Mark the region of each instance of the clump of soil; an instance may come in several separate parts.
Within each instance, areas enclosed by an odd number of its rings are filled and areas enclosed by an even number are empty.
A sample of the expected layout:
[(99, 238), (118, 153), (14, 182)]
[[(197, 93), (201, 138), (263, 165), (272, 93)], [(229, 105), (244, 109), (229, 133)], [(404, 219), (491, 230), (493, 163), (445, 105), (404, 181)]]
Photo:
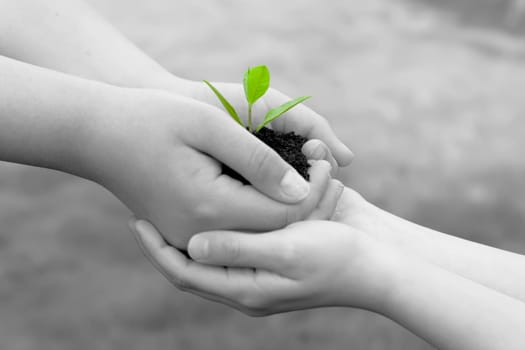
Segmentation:
[[(302, 136), (298, 135), (293, 132), (285, 133), (281, 133), (265, 127), (258, 132), (253, 134), (259, 139), (277, 152), (282, 158), (296, 169), (308, 182), (309, 178), (308, 170), (310, 165), (302, 152), (302, 146), (306, 143), (307, 139)], [(247, 180), (235, 171), (227, 166), (223, 164), (223, 173), (231, 177), (240, 181), (244, 184), (250, 184)]]

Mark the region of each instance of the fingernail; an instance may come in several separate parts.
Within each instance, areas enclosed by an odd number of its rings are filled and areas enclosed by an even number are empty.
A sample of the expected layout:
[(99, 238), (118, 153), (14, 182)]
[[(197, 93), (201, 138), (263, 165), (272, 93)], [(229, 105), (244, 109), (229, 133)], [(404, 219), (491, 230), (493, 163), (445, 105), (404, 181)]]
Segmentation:
[(309, 194), (310, 187), (303, 177), (298, 174), (295, 170), (291, 169), (286, 172), (281, 182), (280, 186), (282, 190), (286, 195), (292, 199), (300, 200), (305, 198)]
[(191, 257), (195, 260), (204, 260), (208, 257), (209, 251), (209, 242), (207, 239), (197, 236), (193, 238), (192, 238), (189, 245), (189, 252)]

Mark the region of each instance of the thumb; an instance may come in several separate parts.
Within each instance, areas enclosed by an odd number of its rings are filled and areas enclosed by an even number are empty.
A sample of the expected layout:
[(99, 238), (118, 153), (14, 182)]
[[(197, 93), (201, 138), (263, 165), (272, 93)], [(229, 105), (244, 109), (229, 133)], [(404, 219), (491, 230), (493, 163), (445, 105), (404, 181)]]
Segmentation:
[(282, 269), (285, 265), (287, 246), (283, 237), (272, 232), (259, 234), (241, 233), (226, 231), (212, 231), (198, 234), (192, 237), (188, 245), (188, 251), (192, 259), (200, 263), (232, 267), (241, 267), (262, 268), (268, 270), (274, 270)]
[[(215, 116), (209, 118), (210, 122), (207, 125), (211, 132), (202, 132), (200, 137), (194, 141), (196, 147), (233, 169), (243, 176), (257, 189), (275, 200), (286, 203), (296, 203), (307, 197), (310, 190), (310, 185), (293, 167), (286, 162), (272, 149), (226, 116), (219, 118)], [(215, 113), (223, 113), (217, 109)]]

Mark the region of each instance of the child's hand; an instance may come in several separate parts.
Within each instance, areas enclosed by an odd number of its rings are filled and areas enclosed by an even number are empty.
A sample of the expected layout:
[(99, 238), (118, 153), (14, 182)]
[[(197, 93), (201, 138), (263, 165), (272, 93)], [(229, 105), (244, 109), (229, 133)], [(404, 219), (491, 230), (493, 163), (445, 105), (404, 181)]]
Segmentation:
[[(153, 222), (170, 243), (178, 247), (185, 247), (190, 237), (197, 232), (213, 229), (267, 230), (279, 228), (296, 221), (304, 219), (316, 209), (329, 183), (330, 165), (326, 162), (315, 162), (310, 171), (311, 180), (309, 184), (303, 179), (271, 149), (244, 130), (222, 111), (212, 106), (190, 99), (161, 92), (142, 90), (122, 90), (119, 97), (112, 97), (113, 107), (101, 110), (102, 117), (93, 120), (90, 125), (96, 130), (88, 134), (95, 136), (89, 141), (86, 152), (85, 168), (79, 174), (105, 186), (124, 202), (139, 217)], [(221, 174), (221, 165), (216, 159), (227, 164), (248, 179), (254, 186), (244, 186), (239, 182)]]
[[(379, 215), (381, 211), (376, 207), (371, 204), (356, 191), (346, 186), (340, 198), (331, 220), (349, 225), (359, 230), (367, 232), (377, 230), (380, 224), (383, 231), (385, 227), (383, 219), (384, 215)], [(303, 147), (302, 151), (308, 159), (315, 160), (324, 160), (328, 162), (332, 165), (332, 177), (336, 174), (338, 167), (329, 147), (323, 142), (317, 139), (311, 139)]]
[(206, 232), (194, 236), (189, 242), (189, 253), (194, 260), (190, 260), (165, 242), (153, 226), (144, 221), (138, 221), (133, 227), (140, 245), (153, 264), (178, 288), (209, 299), (229, 305), (250, 315), (259, 316), (301, 309), (328, 306), (351, 306), (380, 311), (389, 291), (388, 249), (372, 240), (366, 235), (345, 225), (326, 221), (309, 221), (292, 224), (284, 229), (262, 234), (248, 234), (225, 231)]

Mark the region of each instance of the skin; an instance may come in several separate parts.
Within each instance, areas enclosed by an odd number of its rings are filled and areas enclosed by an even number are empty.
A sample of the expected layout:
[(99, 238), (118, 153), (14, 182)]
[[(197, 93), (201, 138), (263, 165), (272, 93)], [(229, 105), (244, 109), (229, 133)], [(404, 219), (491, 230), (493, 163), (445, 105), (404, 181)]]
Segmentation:
[[(28, 0), (0, 0), (0, 54), (19, 60), (66, 73), (123, 87), (160, 89), (191, 98), (222, 108), (218, 100), (204, 83), (178, 77), (166, 70), (127, 39), (85, 2), (77, 0), (52, 0), (48, 1)], [(321, 139), (329, 148), (338, 166), (345, 166), (350, 164), (353, 154), (337, 137), (325, 119), (305, 105), (299, 105), (271, 124), (274, 129), (283, 132), (294, 131), (310, 139)], [(266, 94), (254, 107), (254, 121), (262, 120), (268, 109), (289, 101), (289, 97), (274, 89), (270, 89)], [(238, 111), (246, 111), (247, 107), (242, 84), (214, 83)]]
[(193, 236), (189, 244), (190, 260), (165, 242), (159, 232), (146, 221), (132, 222), (131, 227), (147, 257), (174, 285), (184, 291), (231, 306), (249, 315), (262, 316), (302, 309), (332, 306), (358, 307), (381, 314), (395, 321), (440, 349), (470, 350), (479, 349), (523, 349), (525, 345), (521, 327), (525, 322), (525, 303), (400, 250), (389, 244), (380, 241), (365, 232), (345, 224), (331, 221), (307, 221), (293, 224), (283, 229), (256, 235), (229, 231), (210, 231)]
[(343, 194), (335, 216), (334, 220), (364, 231), (372, 237), (402, 252), (416, 257), (441, 268), (507, 295), (511, 297), (525, 302), (525, 256), (463, 239), (418, 225), (387, 212), (368, 202), (354, 190), (346, 188)]
[[(328, 211), (323, 217), (333, 221), (298, 222), (280, 230), (256, 235), (230, 231), (216, 231), (200, 233), (191, 239), (189, 245), (190, 260), (168, 245), (149, 223), (142, 221), (131, 222), (130, 226), (135, 233), (146, 256), (173, 284), (181, 289), (208, 299), (229, 305), (249, 315), (258, 316), (309, 308), (340, 306), (363, 308), (386, 316), (440, 349), (521, 349), (525, 347), (522, 329), (525, 319), (524, 286), (525, 256), (464, 240), (411, 223), (375, 207), (351, 189), (345, 187), (332, 217)], [(323, 158), (329, 156), (329, 149), (321, 144), (316, 150), (316, 156)]]
[[(222, 301), (258, 315), (309, 307), (344, 305), (368, 308), (398, 321), (440, 348), (461, 349), (524, 348), (517, 325), (523, 324), (523, 305), (505, 294), (523, 299), (523, 285), (501, 278), (503, 271), (520, 272), (521, 257), (453, 239), (384, 215), (365, 205), (364, 211), (349, 219), (340, 208), (338, 219), (346, 224), (321, 221), (307, 225), (300, 223), (271, 234), (234, 236), (234, 232), (213, 232), (196, 236), (189, 251), (200, 264), (185, 260), (159, 236), (153, 226), (142, 221), (137, 226), (143, 246), (165, 274), (188, 290), (209, 298)], [(217, 163), (197, 151), (216, 150), (213, 143), (200, 138), (192, 145), (180, 132), (190, 130), (190, 123), (180, 115), (200, 116), (208, 121), (224, 119), (224, 114), (184, 98), (147, 91), (115, 88), (35, 71), (34, 67), (22, 67), (1, 58), (2, 77), (0, 114), (2, 118), (0, 138), (1, 159), (62, 170), (98, 181), (112, 191), (127, 204), (166, 232), (170, 243), (181, 247), (190, 236), (169, 232), (175, 221), (165, 220), (165, 207), (174, 203), (160, 192), (170, 188), (172, 178), (189, 179), (188, 174), (159, 174), (156, 170), (169, 163), (171, 153), (188, 156), (199, 181), (228, 182), (217, 176)], [(156, 88), (217, 105), (200, 84), (175, 77), (142, 53), (87, 7), (74, 1), (5, 1), (0, 1), (1, 51), (8, 56), (61, 71), (126, 87)], [(276, 129), (287, 131), (293, 129), (310, 138), (318, 138), (326, 143), (337, 165), (347, 165), (353, 156), (334, 136), (324, 120), (306, 107), (300, 107), (274, 125)], [(311, 218), (323, 219), (333, 206), (320, 196), (340, 187), (322, 177), (331, 168), (321, 163), (312, 170), (321, 173), (309, 193), (317, 198), (302, 207), (280, 204), (275, 222), (281, 224), (301, 218), (306, 207), (313, 210)], [(200, 205), (183, 196), (190, 208), (179, 208), (207, 224), (195, 227), (195, 222), (183, 223), (186, 232), (214, 227), (245, 228), (253, 223), (215, 222), (221, 215), (216, 206)], [(241, 191), (237, 183), (227, 183), (211, 197), (211, 203), (221, 203), (228, 188), (235, 198), (263, 201), (254, 190)], [(240, 85), (217, 85), (240, 110), (242, 91)], [(255, 114), (260, 116), (269, 107), (288, 99), (272, 89)], [(296, 202), (269, 185), (258, 182), (256, 177), (254, 186), (283, 202)], [(230, 265), (228, 279), (211, 274), (208, 280), (200, 279), (213, 270), (212, 264)], [(454, 248), (446, 259), (432, 253), (432, 243), (443, 249)], [(491, 265), (488, 273), (473, 268), (488, 254)], [(327, 272), (343, 274), (343, 281), (331, 284)], [(347, 225), (357, 222), (377, 236), (372, 242), (372, 234)], [(314, 256), (316, 264), (304, 264), (304, 256)], [(281, 177), (284, 168), (278, 167), (278, 175), (270, 173), (271, 180)], [(257, 288), (247, 282), (259, 273)], [(145, 121), (152, 116), (159, 122), (156, 127)], [(249, 179), (257, 174), (236, 169)], [(208, 243), (208, 254), (202, 255), (203, 241)], [(439, 291), (443, 284), (448, 286), (445, 298)], [(260, 151), (264, 156), (254, 160), (271, 158), (267, 151)], [(245, 265), (256, 267), (256, 271), (238, 268)], [(265, 223), (274, 222), (271, 210)], [(185, 121), (170, 121), (173, 114)], [(189, 275), (183, 268), (196, 269)], [(234, 158), (225, 163), (236, 165)], [(350, 209), (360, 204), (348, 203)], [(325, 243), (327, 250), (317, 249)], [(468, 322), (469, 334), (463, 330)], [(430, 239), (421, 238), (423, 231)], [(28, 94), (39, 99), (27, 99)], [(130, 127), (126, 136), (125, 125)]]
[[(294, 176), (295, 171), (272, 150), (244, 130), (219, 109), (199, 101), (157, 90), (120, 88), (55, 72), (0, 56), (0, 160), (50, 168), (74, 174), (96, 182), (110, 190), (138, 216), (149, 220), (165, 233), (166, 239), (175, 246), (183, 248), (194, 233), (204, 230), (223, 228), (257, 231), (277, 228), (306, 217), (316, 208), (330, 182), (330, 165), (327, 161), (316, 162), (311, 169), (311, 181), (293, 180), (287, 185), (300, 189), (303, 182), (307, 184), (305, 198), (297, 203), (284, 203), (291, 199), (279, 184), (291, 171)], [(235, 169), (251, 182), (254, 186), (244, 186), (239, 182), (221, 174), (221, 166), (218, 160)], [(283, 200), (277, 201), (259, 191), (269, 185), (269, 178), (274, 189), (265, 192)]]
[[(525, 270), (525, 256), (474, 242), (421, 226), (387, 212), (369, 202), (357, 192), (347, 187), (344, 191), (332, 220), (345, 224), (365, 232), (375, 239), (391, 246), (398, 250), (438, 266), (444, 269), (525, 302), (525, 278), (522, 277)], [(330, 149), (321, 142), (316, 142), (316, 151), (308, 154), (310, 159), (330, 159)]]
[[(0, 52), (8, 57), (0, 57), (0, 74), (5, 84), (0, 86), (0, 95), (3, 99), (0, 111), (1, 143), (0, 160), (53, 168), (90, 179), (109, 189), (138, 216), (154, 223), (174, 246), (184, 248), (192, 234), (206, 229), (233, 228), (254, 231), (276, 228), (304, 218), (315, 209), (328, 182), (328, 171), (334, 173), (340, 165), (348, 165), (354, 155), (335, 136), (325, 119), (303, 105), (287, 115), (287, 121), (273, 122), (272, 127), (278, 131), (296, 130), (311, 139), (318, 137), (329, 146), (334, 156), (327, 158), (331, 165), (317, 165), (310, 184), (305, 181), (271, 149), (242, 130), (217, 108), (219, 102), (202, 83), (180, 78), (170, 73), (145, 54), (82, 1), (66, 0), (37, 1), (33, 0), (8, 1), (0, 0)], [(269, 108), (289, 98), (275, 90), (271, 90), (254, 109), (255, 119), (260, 118)], [(245, 108), (242, 85), (217, 83), (238, 109)], [(227, 164), (250, 181), (253, 186), (244, 186), (220, 174), (219, 161)], [(313, 152), (323, 144), (312, 139), (304, 146), (306, 151)], [(247, 220), (255, 211), (259, 215), (253, 220)], [(27, 95), (39, 97), (28, 101)], [(91, 80), (77, 79), (73, 75)]]

